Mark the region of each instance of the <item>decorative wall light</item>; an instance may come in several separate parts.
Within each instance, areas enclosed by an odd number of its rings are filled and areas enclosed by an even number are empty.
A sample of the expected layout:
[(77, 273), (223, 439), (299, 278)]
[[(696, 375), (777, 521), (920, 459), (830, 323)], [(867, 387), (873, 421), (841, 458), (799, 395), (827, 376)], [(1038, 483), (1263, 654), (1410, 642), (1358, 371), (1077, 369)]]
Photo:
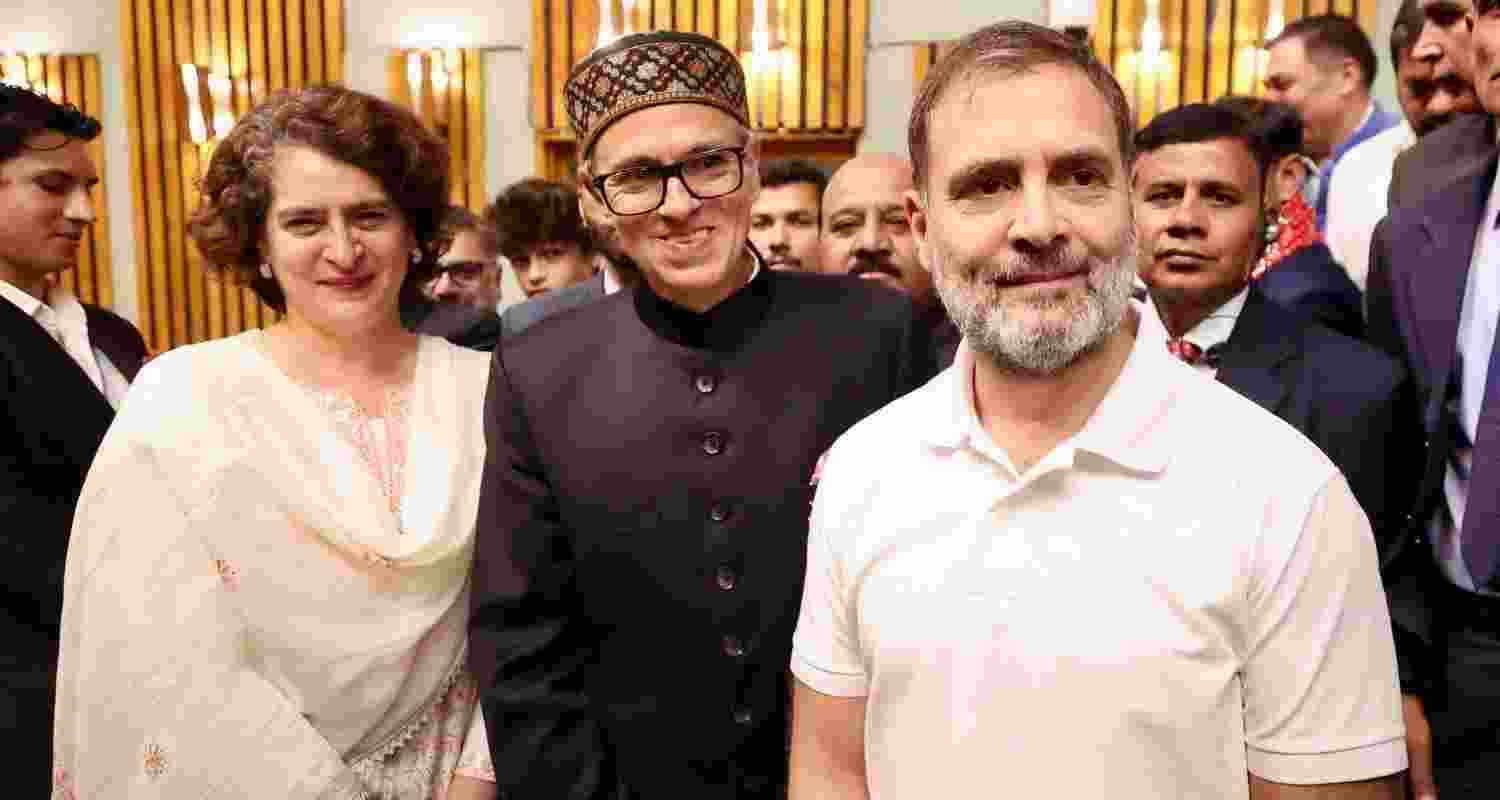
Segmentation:
[(33, 88), (31, 77), (30, 58), (42, 58), (42, 56), (28, 56), (23, 53), (0, 54), (0, 81), (29, 89)]
[(196, 144), (204, 145), (223, 137), (232, 129), (236, 121), (234, 101), (235, 83), (229, 76), (211, 71), (207, 67), (191, 64), (181, 64), (180, 68), (182, 89), (186, 105), (185, 121), (188, 127), (189, 138)]

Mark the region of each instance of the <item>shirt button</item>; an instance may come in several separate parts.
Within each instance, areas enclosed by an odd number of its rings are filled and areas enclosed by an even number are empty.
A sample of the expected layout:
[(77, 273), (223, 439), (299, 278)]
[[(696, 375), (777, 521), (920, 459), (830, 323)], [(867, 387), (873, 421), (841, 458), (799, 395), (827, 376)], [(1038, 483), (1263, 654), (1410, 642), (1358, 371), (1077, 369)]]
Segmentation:
[(694, 385), (697, 391), (701, 394), (711, 394), (715, 389), (717, 384), (715, 378), (709, 374), (700, 374), (696, 377)]
[(709, 510), (709, 518), (716, 523), (721, 523), (727, 520), (730, 515), (729, 509), (723, 503), (714, 503)]
[(753, 715), (749, 708), (740, 707), (734, 710), (733, 715), (734, 722), (740, 725), (749, 725), (753, 719)]
[(731, 591), (737, 586), (737, 573), (730, 567), (726, 565), (718, 568), (715, 575), (716, 583), (720, 590), (725, 591)]
[(732, 658), (741, 658), (745, 653), (744, 646), (740, 639), (731, 635), (723, 637), (722, 646), (724, 654)]
[(721, 433), (715, 432), (710, 432), (705, 434), (702, 440), (702, 449), (704, 453), (711, 456), (720, 454), (724, 448), (724, 437)]

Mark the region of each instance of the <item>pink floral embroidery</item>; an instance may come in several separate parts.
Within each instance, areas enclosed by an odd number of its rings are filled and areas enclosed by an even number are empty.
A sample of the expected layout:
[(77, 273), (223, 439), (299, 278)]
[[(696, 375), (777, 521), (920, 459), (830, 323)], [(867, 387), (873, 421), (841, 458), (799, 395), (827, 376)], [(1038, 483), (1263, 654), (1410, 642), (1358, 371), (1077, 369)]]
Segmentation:
[(226, 560), (222, 559), (215, 559), (214, 562), (215, 571), (223, 582), (229, 591), (236, 591), (239, 587), (239, 571), (235, 566)]
[(71, 785), (69, 774), (60, 766), (55, 769), (54, 776), (54, 790), (53, 794), (54, 800), (76, 800), (76, 795)]
[(166, 772), (169, 765), (169, 761), (165, 752), (159, 744), (153, 742), (147, 744), (144, 753), (144, 771), (147, 776), (153, 779), (159, 778)]

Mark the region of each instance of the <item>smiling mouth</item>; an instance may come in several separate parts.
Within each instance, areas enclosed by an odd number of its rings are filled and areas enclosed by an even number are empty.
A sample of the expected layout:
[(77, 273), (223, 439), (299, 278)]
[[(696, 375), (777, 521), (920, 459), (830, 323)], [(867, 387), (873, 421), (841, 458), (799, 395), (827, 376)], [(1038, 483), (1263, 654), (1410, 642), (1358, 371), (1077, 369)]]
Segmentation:
[(665, 244), (680, 248), (692, 248), (702, 245), (707, 241), (712, 230), (711, 228), (702, 228), (689, 232), (668, 234), (657, 238)]
[(364, 276), (327, 280), (320, 282), (322, 285), (337, 289), (355, 289), (364, 287), (373, 281), (373, 275), (366, 275)]
[(1002, 288), (1022, 287), (1065, 282), (1088, 274), (1088, 269), (1080, 269), (1072, 271), (1060, 272), (1038, 273), (1017, 276), (999, 277), (993, 279), (993, 283)]

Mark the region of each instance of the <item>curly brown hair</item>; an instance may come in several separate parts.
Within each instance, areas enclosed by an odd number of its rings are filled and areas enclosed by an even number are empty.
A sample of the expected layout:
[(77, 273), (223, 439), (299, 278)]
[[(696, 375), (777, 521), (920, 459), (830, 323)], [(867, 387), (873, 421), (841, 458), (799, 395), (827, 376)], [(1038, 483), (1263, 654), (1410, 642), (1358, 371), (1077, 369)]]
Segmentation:
[(188, 233), (212, 268), (238, 285), (248, 285), (261, 300), (279, 312), (285, 312), (285, 295), (276, 281), (259, 275), (268, 212), (272, 201), (272, 165), (277, 146), (303, 146), (360, 169), (375, 178), (403, 216), (423, 256), (410, 267), (401, 290), (402, 307), (421, 301), (420, 287), (435, 274), (437, 262), (452, 240), (442, 232), (441, 221), (449, 202), (449, 155), (443, 142), (407, 110), (373, 96), (335, 85), (277, 92), (240, 120), (215, 150), (200, 185), (201, 202), (188, 221)]

